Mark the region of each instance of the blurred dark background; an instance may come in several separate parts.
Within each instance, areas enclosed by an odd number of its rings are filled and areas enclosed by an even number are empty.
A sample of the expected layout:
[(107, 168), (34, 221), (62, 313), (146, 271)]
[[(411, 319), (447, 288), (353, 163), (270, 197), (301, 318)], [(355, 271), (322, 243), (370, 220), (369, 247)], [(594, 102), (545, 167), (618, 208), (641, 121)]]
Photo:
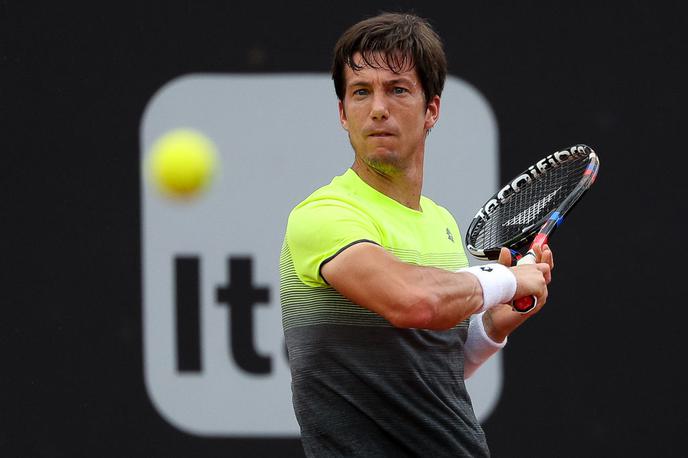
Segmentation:
[(504, 356), (505, 378), (501, 401), (484, 426), (494, 457), (685, 456), (686, 381), (682, 370), (686, 298), (681, 285), (687, 272), (681, 261), (685, 186), (682, 181), (686, 62), (686, 16), (679, 2), (422, 2), (254, 2), (88, 3), (0, 1), (0, 111), (3, 203), (2, 352), (0, 426), (0, 456), (63, 457), (302, 456), (299, 442), (292, 439), (236, 439), (195, 437), (179, 431), (161, 419), (145, 393), (142, 368), (139, 128), (144, 108), (158, 87), (185, 73), (327, 72), (333, 43), (350, 24), (381, 11), (412, 11), (429, 19), (444, 39), (451, 73), (473, 85), (489, 100), (499, 125), (502, 180), (518, 172), (533, 159), (570, 144), (587, 143), (599, 152), (602, 165), (596, 185), (553, 240), (557, 263), (551, 304), (512, 337)]

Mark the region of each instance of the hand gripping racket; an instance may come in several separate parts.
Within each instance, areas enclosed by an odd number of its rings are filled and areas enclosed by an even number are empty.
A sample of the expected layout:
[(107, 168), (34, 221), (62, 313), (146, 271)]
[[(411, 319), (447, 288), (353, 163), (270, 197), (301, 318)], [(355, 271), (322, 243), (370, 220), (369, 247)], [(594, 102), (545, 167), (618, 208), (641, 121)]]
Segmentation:
[[(509, 248), (518, 265), (535, 263), (534, 246), (545, 244), (554, 231), (594, 182), (599, 168), (599, 158), (590, 146), (580, 144), (550, 154), (529, 167), (510, 181), (483, 205), (473, 219), (467, 231), (466, 240), (467, 248), (472, 255), (479, 259), (493, 260), (498, 259), (501, 247)], [(515, 311), (526, 314), (537, 305), (537, 299), (532, 296), (518, 299), (512, 305)]]

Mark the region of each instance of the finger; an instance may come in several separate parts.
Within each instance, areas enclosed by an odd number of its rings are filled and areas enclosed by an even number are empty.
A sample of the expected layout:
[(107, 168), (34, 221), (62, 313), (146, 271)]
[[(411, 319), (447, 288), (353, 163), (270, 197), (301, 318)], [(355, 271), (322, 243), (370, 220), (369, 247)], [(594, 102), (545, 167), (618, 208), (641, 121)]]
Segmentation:
[(554, 264), (553, 253), (550, 248), (549, 245), (545, 244), (543, 248), (547, 251), (548, 259), (547, 263), (550, 265), (550, 269), (552, 269), (554, 268)]
[(548, 268), (544, 274), (544, 276), (546, 284), (548, 284), (551, 282), (552, 278), (551, 273), (551, 269)]
[(505, 247), (502, 247), (500, 251), (499, 258), (498, 262), (503, 265), (507, 267), (511, 267), (512, 265), (512, 260), (511, 253), (509, 249)]
[(543, 245), (542, 250), (541, 262), (546, 263), (550, 266), (550, 270), (553, 266), (553, 256), (552, 252), (547, 245)]
[(545, 290), (539, 299), (538, 307), (541, 308), (547, 301), (548, 295), (548, 291), (546, 288)]
[(542, 253), (542, 246), (535, 244), (532, 248), (535, 255), (535, 262), (538, 263), (543, 261), (541, 261)]
[(551, 270), (549, 265), (545, 262), (541, 262), (537, 264), (536, 265), (537, 269), (541, 272), (545, 280), (546, 284), (549, 284), (551, 281)]

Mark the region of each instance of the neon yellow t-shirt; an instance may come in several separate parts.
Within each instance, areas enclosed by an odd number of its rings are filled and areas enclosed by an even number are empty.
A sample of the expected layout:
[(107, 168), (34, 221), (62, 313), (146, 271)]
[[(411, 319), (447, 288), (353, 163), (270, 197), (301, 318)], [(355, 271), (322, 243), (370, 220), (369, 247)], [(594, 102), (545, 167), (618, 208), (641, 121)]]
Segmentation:
[[(321, 266), (350, 245), (361, 242), (373, 242), (384, 248), (404, 262), (453, 270), (468, 266), (468, 261), (464, 252), (459, 230), (454, 219), (448, 211), (424, 196), (420, 199), (421, 211), (412, 210), (369, 186), (351, 168), (342, 175), (334, 178), (331, 183), (317, 190), (293, 209), (289, 217), (281, 260), (281, 283), (285, 326), (298, 325), (295, 315), (309, 314), (318, 304), (312, 301), (319, 295), (322, 302), (328, 304), (332, 314), (337, 314), (335, 302), (352, 313), (352, 308), (361, 308), (343, 298), (327, 284), (320, 272)], [(303, 295), (310, 296), (308, 301), (302, 300)]]
[(405, 262), (454, 270), (468, 265), (456, 221), (446, 210), (423, 196), (420, 202), (422, 212), (409, 209), (366, 184), (352, 169), (315, 192), (294, 208), (290, 215), (280, 258), (280, 294), (283, 326), (292, 379), (292, 402), (301, 430), (301, 441), (307, 456), (350, 456), (364, 452), (370, 456), (489, 456), (484, 434), (476, 418), (463, 380), (464, 366), (463, 346), (466, 340), (468, 319), (447, 330), (410, 329), (396, 328), (381, 316), (346, 299), (327, 283), (320, 273), (322, 265), (352, 244), (363, 242), (376, 243)]

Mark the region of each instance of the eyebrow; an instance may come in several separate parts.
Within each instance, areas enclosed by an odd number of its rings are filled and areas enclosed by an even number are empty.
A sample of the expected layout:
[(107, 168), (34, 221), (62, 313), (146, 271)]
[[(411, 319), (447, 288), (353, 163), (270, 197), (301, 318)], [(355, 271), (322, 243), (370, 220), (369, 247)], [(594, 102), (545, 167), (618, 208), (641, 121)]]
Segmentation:
[[(410, 79), (405, 77), (396, 78), (386, 81), (385, 80), (383, 84), (388, 86), (402, 83), (407, 84), (411, 86), (415, 86), (414, 82)], [(347, 84), (347, 87), (355, 86), (370, 85), (370, 81), (358, 78), (360, 79), (354, 79)]]

